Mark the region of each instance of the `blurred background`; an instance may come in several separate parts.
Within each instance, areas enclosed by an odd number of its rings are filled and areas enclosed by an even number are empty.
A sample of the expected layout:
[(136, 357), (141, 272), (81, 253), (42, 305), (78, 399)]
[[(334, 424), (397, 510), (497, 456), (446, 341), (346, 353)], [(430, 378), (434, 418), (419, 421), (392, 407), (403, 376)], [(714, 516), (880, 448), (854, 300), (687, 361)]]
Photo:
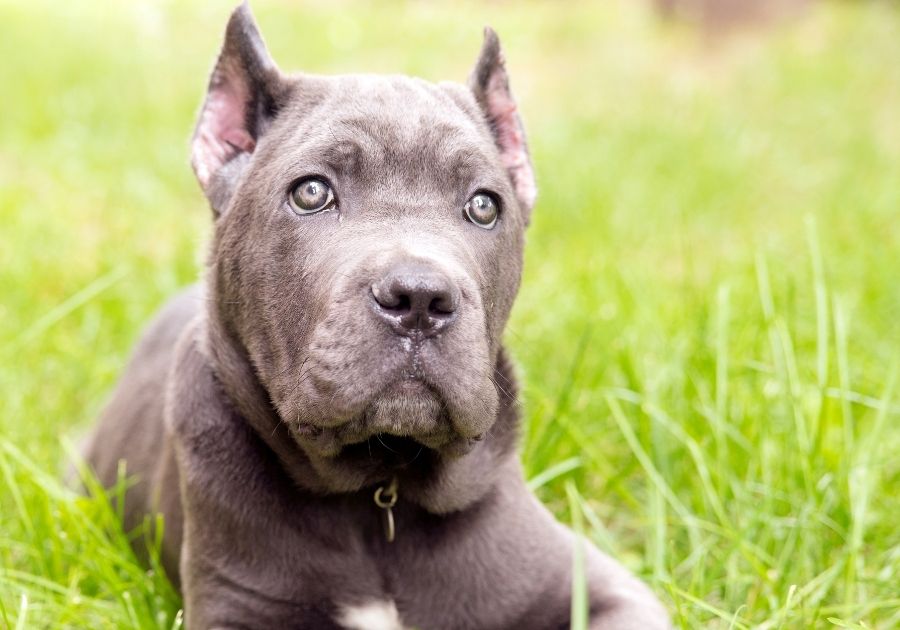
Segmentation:
[[(523, 387), (523, 459), (534, 488), (560, 518), (573, 524), (651, 583), (683, 628), (900, 628), (900, 403), (895, 385), (900, 351), (900, 169), (900, 7), (892, 2), (787, 0), (667, 0), (436, 2), (260, 1), (251, 4), (273, 56), (286, 71), (407, 73), (434, 80), (466, 79), (486, 23), (499, 31), (530, 142), (540, 191), (528, 242), (525, 282), (507, 334)], [(77, 439), (96, 417), (142, 326), (169, 294), (198, 279), (211, 213), (189, 169), (188, 140), (232, 2), (0, 0), (0, 577), (0, 627), (178, 627), (180, 601), (159, 571), (136, 563), (118, 521), (103, 497), (79, 498), (57, 481)]]

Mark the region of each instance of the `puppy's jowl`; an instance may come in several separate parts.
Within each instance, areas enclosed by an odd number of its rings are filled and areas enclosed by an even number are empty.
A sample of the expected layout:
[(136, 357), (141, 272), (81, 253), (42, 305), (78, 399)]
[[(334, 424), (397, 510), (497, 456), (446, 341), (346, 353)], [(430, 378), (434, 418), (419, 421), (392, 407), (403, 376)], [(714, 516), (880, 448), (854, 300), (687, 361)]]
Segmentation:
[[(515, 450), (517, 426), (516, 387), (500, 339), (519, 285), (525, 228), (535, 199), (534, 177), (497, 37), (488, 30), (468, 86), (396, 76), (282, 75), (269, 57), (246, 5), (232, 14), (192, 141), (192, 165), (213, 209), (216, 225), (203, 284), (173, 299), (146, 332), (93, 437), (87, 456), (104, 483), (113, 484), (120, 458), (138, 481), (126, 497), (127, 528), (154, 512), (165, 514), (164, 565), (183, 593), (187, 628), (542, 629), (568, 627), (574, 535), (547, 512), (526, 488)], [(666, 629), (667, 615), (649, 590), (614, 561), (584, 542), (591, 628)]]

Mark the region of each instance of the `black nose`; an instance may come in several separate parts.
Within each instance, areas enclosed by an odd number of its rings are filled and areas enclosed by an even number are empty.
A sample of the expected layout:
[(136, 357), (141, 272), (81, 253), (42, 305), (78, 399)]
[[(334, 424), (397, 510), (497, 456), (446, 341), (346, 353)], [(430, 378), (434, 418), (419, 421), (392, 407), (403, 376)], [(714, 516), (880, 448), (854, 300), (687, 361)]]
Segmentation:
[(455, 284), (441, 271), (425, 263), (405, 263), (393, 267), (378, 281), (373, 284), (371, 288), (374, 299), (376, 313), (390, 325), (398, 334), (405, 335), (420, 333), (429, 336), (439, 333), (454, 321), (459, 303), (459, 291)]

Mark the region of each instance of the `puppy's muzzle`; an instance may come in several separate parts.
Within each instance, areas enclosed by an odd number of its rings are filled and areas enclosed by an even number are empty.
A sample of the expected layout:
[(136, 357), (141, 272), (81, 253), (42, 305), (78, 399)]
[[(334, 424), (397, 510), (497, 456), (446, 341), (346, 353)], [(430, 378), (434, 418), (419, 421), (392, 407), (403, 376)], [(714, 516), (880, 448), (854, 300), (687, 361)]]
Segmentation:
[(376, 315), (398, 335), (431, 337), (443, 332), (455, 322), (460, 302), (460, 291), (454, 282), (444, 273), (433, 265), (425, 262), (404, 262), (392, 266), (379, 280), (372, 284), (373, 307)]

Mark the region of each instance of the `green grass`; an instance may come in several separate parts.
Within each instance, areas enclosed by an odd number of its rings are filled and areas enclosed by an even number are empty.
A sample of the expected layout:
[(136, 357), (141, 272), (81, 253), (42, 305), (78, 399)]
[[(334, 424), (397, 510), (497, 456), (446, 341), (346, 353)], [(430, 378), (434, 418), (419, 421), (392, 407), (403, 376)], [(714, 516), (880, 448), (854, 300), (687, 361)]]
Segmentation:
[[(254, 7), (273, 53), (285, 68), (322, 72), (351, 71), (408, 72), (435, 79), (466, 76), (485, 22), (500, 31), (530, 135), (541, 192), (529, 238), (525, 283), (506, 336), (523, 378), (525, 465), (542, 500), (653, 584), (682, 628), (892, 628), (900, 626), (900, 288), (900, 14), (887, 3), (823, 4), (798, 22), (724, 42), (702, 41), (686, 27), (659, 23), (637, 3), (495, 3), (481, 5), (312, 3), (308, 7), (260, 2)], [(160, 573), (138, 565), (106, 499), (78, 497), (59, 484), (67, 449), (95, 418), (143, 324), (168, 295), (197, 276), (210, 216), (188, 166), (187, 137), (230, 4), (0, 1), (0, 86), (0, 485), (0, 627), (177, 627), (180, 602)], [(579, 625), (579, 589), (572, 604)]]

